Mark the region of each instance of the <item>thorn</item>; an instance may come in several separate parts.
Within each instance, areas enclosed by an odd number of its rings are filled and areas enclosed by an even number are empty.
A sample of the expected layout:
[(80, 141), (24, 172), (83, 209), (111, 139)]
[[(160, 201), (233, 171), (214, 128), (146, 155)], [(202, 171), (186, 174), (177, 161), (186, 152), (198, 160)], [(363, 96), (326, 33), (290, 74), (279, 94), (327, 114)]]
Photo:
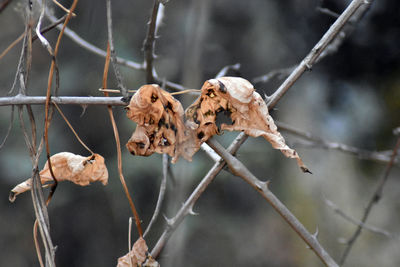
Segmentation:
[(258, 190), (263, 191), (268, 190), (268, 188), (270, 181), (257, 181), (255, 184)]
[(82, 118), (85, 113), (88, 106), (87, 104), (83, 104), (85, 105), (81, 105), (82, 109), (82, 111), (80, 115), (80, 118)]
[(190, 210), (188, 211), (190, 215), (196, 216), (200, 214), (193, 211), (193, 207), (192, 206), (188, 209)]
[(270, 97), (266, 94), (264, 92), (264, 101), (267, 103), (269, 103), (271, 99), (271, 97)]
[(312, 236), (316, 239), (318, 239), (319, 230), (318, 225), (315, 232)]
[(174, 222), (174, 220), (173, 219), (169, 219), (166, 215), (163, 214), (163, 216), (166, 222), (169, 227), (173, 227), (172, 226)]
[(10, 192), (9, 196), (9, 200), (12, 204), (16, 199), (16, 195), (15, 192), (11, 191)]
[(308, 71), (312, 71), (312, 65), (311, 65), (308, 63), (305, 64), (305, 65)]

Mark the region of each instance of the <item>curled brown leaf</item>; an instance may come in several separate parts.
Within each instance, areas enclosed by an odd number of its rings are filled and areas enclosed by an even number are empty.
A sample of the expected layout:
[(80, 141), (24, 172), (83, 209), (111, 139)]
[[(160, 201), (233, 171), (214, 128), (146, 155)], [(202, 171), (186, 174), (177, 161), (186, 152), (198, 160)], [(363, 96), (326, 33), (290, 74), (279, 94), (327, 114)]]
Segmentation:
[[(154, 153), (166, 153), (172, 157), (172, 162), (176, 162), (180, 155), (190, 161), (195, 151), (190, 149), (189, 142), (194, 139), (191, 137), (192, 131), (186, 128), (183, 119), (184, 112), (180, 102), (167, 92), (163, 90), (156, 84), (142, 86), (133, 96), (127, 108), (127, 117), (137, 123), (136, 129), (126, 145), (129, 151), (135, 155), (148, 156)], [(183, 145), (186, 142), (185, 149), (180, 149)]]
[(248, 135), (255, 137), (261, 136), (271, 143), (274, 149), (278, 149), (287, 157), (296, 159), (297, 163), (303, 172), (310, 172), (304, 164), (296, 151), (287, 146), (283, 137), (279, 132), (271, 116), (269, 115), (268, 108), (261, 96), (255, 91), (253, 85), (245, 79), (237, 77), (223, 77), (216, 79), (212, 79), (205, 82), (201, 90), (201, 95), (186, 111), (187, 124), (192, 126), (196, 131), (199, 144), (206, 141), (212, 136), (216, 134), (221, 134), (223, 130), (234, 131), (243, 131)]
[[(108, 182), (108, 172), (104, 162), (104, 158), (98, 154), (94, 154), (88, 157), (85, 157), (68, 152), (60, 152), (50, 157), (53, 172), (57, 181), (70, 181), (81, 186), (86, 186), (93, 182), (99, 181), (105, 186)], [(19, 184), (10, 191), (9, 201), (14, 202), (16, 198), (16, 196), (31, 189), (32, 185), (32, 179), (30, 178)], [(48, 163), (47, 161), (40, 173), (41, 182), (44, 186), (49, 183), (53, 182)]]

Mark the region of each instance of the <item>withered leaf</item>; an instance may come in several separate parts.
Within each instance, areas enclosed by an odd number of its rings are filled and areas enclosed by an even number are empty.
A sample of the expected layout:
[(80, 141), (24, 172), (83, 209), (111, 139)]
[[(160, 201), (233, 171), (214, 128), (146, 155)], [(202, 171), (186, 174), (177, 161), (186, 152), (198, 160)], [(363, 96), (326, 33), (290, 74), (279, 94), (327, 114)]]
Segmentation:
[(125, 255), (119, 258), (118, 261), (117, 267), (129, 267), (134, 266), (134, 267), (138, 266), (149, 267), (158, 267), (160, 266), (157, 261), (154, 260), (151, 256), (148, 251), (148, 248), (145, 241), (141, 236), (134, 244), (131, 251), (129, 252)]
[[(167, 92), (163, 90), (156, 84), (142, 86), (133, 96), (127, 108), (127, 117), (137, 123), (136, 129), (126, 145), (129, 151), (135, 155), (148, 156), (154, 153), (166, 153), (172, 157), (172, 162), (176, 162), (180, 154), (189, 161), (195, 152), (190, 145), (194, 132), (186, 128), (183, 119), (184, 112), (180, 102)], [(184, 142), (185, 144), (185, 149), (181, 149)]]
[(198, 140), (200, 144), (216, 134), (220, 134), (223, 130), (234, 131), (243, 131), (248, 135), (255, 137), (261, 136), (271, 143), (274, 149), (279, 149), (287, 157), (296, 159), (299, 166), (304, 172), (310, 172), (304, 164), (296, 151), (287, 146), (284, 139), (277, 129), (276, 125), (268, 112), (268, 108), (261, 96), (255, 91), (253, 85), (245, 79), (237, 77), (222, 77), (217, 79), (212, 79), (205, 82), (201, 90), (201, 95), (186, 111), (186, 117), (189, 125), (196, 130)]
[[(86, 186), (93, 182), (99, 181), (105, 186), (108, 182), (108, 172), (104, 162), (104, 158), (98, 154), (94, 154), (88, 157), (85, 157), (68, 152), (61, 152), (50, 157), (53, 172), (58, 182), (67, 180), (82, 186)], [(32, 178), (30, 178), (19, 184), (10, 191), (9, 201), (14, 202), (16, 198), (16, 196), (31, 189), (32, 183)], [(48, 162), (46, 162), (43, 168), (39, 173), (42, 185), (53, 182), (53, 179), (51, 175)]]

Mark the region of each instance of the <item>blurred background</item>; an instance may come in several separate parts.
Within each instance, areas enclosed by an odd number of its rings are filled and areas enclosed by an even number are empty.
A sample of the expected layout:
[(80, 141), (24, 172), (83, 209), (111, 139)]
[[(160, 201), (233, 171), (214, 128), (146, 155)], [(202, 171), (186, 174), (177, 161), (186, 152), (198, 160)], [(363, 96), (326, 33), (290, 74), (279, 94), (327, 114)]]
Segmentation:
[[(282, 81), (279, 77), (263, 82), (254, 82), (256, 77), (297, 64), (304, 58), (336, 19), (318, 10), (323, 7), (340, 14), (351, 1), (216, 0), (170, 0), (166, 5), (155, 48), (155, 66), (160, 77), (193, 88), (200, 88), (204, 81), (214, 77), (224, 66), (239, 63), (241, 69), (229, 75), (241, 76), (253, 82), (260, 95), (273, 93)], [(374, 3), (336, 53), (325, 58), (302, 77), (281, 100), (272, 112), (273, 118), (326, 140), (346, 144), (370, 151), (390, 151), (397, 142), (392, 130), (400, 125), (400, 1), (382, 0)], [(318, 258), (259, 194), (243, 181), (223, 170), (202, 195), (193, 210), (199, 215), (187, 217), (174, 233), (158, 259), (162, 266), (322, 266)], [(258, 178), (271, 181), (270, 188), (310, 232), (318, 231), (321, 244), (335, 260), (339, 260), (345, 247), (344, 241), (352, 235), (356, 226), (335, 213), (326, 203), (327, 198), (353, 218), (360, 219), (387, 164), (363, 159), (350, 154), (308, 145), (295, 136), (282, 131), (288, 143), (296, 149), (313, 174), (302, 174), (294, 161), (286, 158), (262, 138), (249, 138), (236, 155)], [(48, 208), (53, 242), (57, 245), (56, 260), (57, 266), (115, 266), (118, 258), (128, 251), (128, 221), (130, 209), (118, 178), (116, 152), (111, 124), (105, 107), (62, 106), (63, 110), (83, 140), (91, 149), (105, 157), (109, 173), (109, 184), (105, 187), (97, 183), (87, 187), (80, 187), (68, 182), (61, 182)], [(35, 216), (30, 194), (24, 193), (13, 204), (8, 201), (9, 191), (17, 184), (30, 177), (32, 167), (16, 112), (11, 133), (0, 153), (0, 266), (39, 266), (31, 233)], [(391, 172), (379, 204), (374, 207), (367, 223), (392, 234), (391, 238), (364, 230), (347, 258), (345, 266), (400, 266), (400, 194), (399, 168), (397, 164)], [(130, 155), (124, 146), (136, 126), (126, 116), (122, 107), (114, 107), (122, 144), (124, 174), (145, 228), (154, 211), (162, 175), (162, 156), (138, 157)], [(60, 87), (59, 96), (100, 96), (104, 59), (85, 50), (64, 35), (59, 51)], [(141, 63), (143, 59), (142, 47), (153, 1), (112, 1), (114, 39), (117, 55)], [(206, 154), (200, 150), (190, 163), (182, 159), (171, 168), (176, 179), (168, 181), (162, 214), (169, 218), (173, 216), (214, 163)], [(107, 41), (105, 1), (79, 1), (69, 28), (91, 43), (105, 50)], [(2, 51), (24, 31), (23, 7), (27, 2), (14, 0), (0, 14), (0, 50)], [(28, 95), (45, 95), (51, 58), (38, 41), (33, 44), (33, 62), (28, 89)], [(57, 112), (50, 127), (50, 147), (52, 155), (63, 150), (87, 156), (86, 151), (77, 141)], [(0, 62), (0, 94), (6, 96), (12, 85), (17, 68), (21, 47), (19, 43)], [(137, 89), (146, 82), (144, 71), (121, 67), (124, 83), (128, 88)], [(165, 227), (165, 220), (160, 216), (146, 240), (151, 251)], [(10, 121), (11, 107), (0, 107), (0, 137), (4, 138)], [(33, 106), (39, 133), (43, 132), (44, 106)], [(234, 139), (237, 133), (226, 133), (217, 139), (226, 146)], [(54, 46), (58, 33), (57, 29), (45, 35)], [(180, 98), (186, 108), (194, 99), (191, 95)], [(116, 88), (116, 82), (110, 69), (109, 88)], [(50, 4), (57, 18), (63, 15), (61, 10)], [(60, 1), (64, 6), (69, 7), (73, 1)], [(43, 153), (39, 166), (43, 166), (46, 157)]]

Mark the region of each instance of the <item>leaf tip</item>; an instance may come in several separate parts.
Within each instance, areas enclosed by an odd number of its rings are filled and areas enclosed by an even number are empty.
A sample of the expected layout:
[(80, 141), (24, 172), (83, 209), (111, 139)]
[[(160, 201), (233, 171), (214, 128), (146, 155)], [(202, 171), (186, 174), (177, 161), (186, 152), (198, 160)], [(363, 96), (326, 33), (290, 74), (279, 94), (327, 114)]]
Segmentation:
[(302, 166), (300, 167), (303, 172), (306, 173), (313, 174), (306, 166)]
[(17, 195), (14, 191), (10, 191), (9, 196), (9, 200), (12, 204), (16, 199), (16, 195)]

